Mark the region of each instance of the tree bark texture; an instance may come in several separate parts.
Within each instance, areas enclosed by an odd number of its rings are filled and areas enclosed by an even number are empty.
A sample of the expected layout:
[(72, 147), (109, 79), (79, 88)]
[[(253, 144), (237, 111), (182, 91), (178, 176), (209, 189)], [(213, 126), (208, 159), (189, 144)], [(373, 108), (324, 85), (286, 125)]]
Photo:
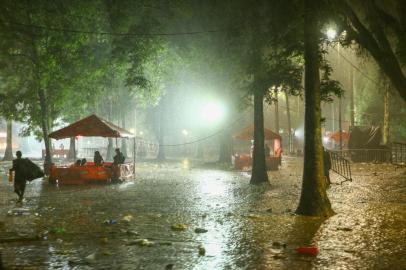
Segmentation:
[(265, 160), (264, 139), (264, 124), (263, 107), (263, 103), (264, 95), (259, 92), (255, 92), (254, 95), (254, 145), (252, 167), (252, 171), (250, 183), (253, 184), (258, 184), (268, 182), (268, 178), (266, 164)]
[(319, 29), (317, 15), (318, 6), (317, 1), (311, 0), (305, 0), (305, 21), (304, 25), (305, 43), (305, 134), (304, 157), (303, 178), (301, 195), (298, 207), (296, 213), (301, 215), (316, 216), (329, 216), (334, 213), (331, 208), (331, 205), (326, 192), (326, 182), (324, 178), (323, 167), (323, 155), (321, 135), (321, 118), (320, 95), (319, 59)]
[(45, 156), (44, 167), (44, 171), (46, 175), (49, 175), (50, 169), (50, 167), (52, 163), (52, 158), (51, 149), (50, 138), (48, 137), (49, 131), (49, 129), (48, 122), (49, 124), (48, 106), (46, 99), (45, 93), (44, 89), (40, 88), (38, 91), (39, 101), (40, 101), (41, 121), (41, 125), (43, 136), (45, 147)]
[(6, 128), (7, 136), (6, 143), (6, 147), (3, 159), (3, 161), (8, 161), (13, 160), (13, 156), (12, 141), (12, 120), (7, 119), (7, 124), (6, 122), (7, 127)]

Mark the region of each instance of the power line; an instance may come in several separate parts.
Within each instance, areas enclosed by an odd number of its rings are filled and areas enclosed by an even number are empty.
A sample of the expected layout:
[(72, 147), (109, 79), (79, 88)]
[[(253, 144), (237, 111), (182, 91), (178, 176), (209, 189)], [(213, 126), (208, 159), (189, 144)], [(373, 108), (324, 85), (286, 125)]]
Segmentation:
[(380, 83), (373, 79), (368, 75), (364, 72), (357, 66), (353, 63), (345, 56), (338, 50), (336, 48), (332, 47), (333, 50), (335, 51), (348, 63), (362, 75), (373, 83), (377, 85), (378, 86), (382, 86), (381, 83)]
[(53, 27), (31, 24), (26, 24), (17, 22), (3, 21), (5, 23), (18, 26), (27, 27), (43, 30), (57, 32), (69, 33), (76, 34), (99, 35), (105, 35), (127, 37), (142, 37), (165, 36), (176, 36), (197, 35), (211, 33), (217, 33), (221, 32), (234, 31), (239, 29), (239, 27), (222, 28), (216, 29), (197, 31), (176, 32), (160, 33), (144, 33), (140, 32), (136, 33), (122, 33), (102, 31), (98, 31), (82, 30), (72, 29)]

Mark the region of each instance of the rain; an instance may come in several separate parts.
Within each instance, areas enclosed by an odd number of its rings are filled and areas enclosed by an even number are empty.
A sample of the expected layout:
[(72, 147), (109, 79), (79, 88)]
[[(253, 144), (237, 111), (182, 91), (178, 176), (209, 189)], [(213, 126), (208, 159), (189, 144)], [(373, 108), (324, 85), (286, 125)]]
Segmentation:
[(84, 1), (18, 1), (4, 0), (0, 12), (0, 269), (374, 269), (404, 269), (406, 245), (406, 63), (404, 37), (406, 6), (401, 0), (366, 2), (361, 0), (332, 2), (324, 0), (276, 1), (163, 1), (96, 0)]

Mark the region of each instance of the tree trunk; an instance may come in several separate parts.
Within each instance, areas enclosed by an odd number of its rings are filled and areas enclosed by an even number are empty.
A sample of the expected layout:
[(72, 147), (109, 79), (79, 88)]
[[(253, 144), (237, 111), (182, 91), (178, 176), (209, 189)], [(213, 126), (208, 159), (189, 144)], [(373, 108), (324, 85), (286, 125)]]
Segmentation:
[(385, 89), (384, 100), (384, 110), (383, 129), (383, 144), (386, 145), (389, 143), (390, 119), (390, 83), (385, 77), (384, 82)]
[(49, 132), (49, 129), (48, 122), (49, 124), (48, 106), (45, 95), (45, 92), (41, 87), (38, 91), (41, 113), (41, 125), (43, 136), (45, 147), (45, 156), (44, 167), (44, 171), (46, 175), (49, 175), (50, 169), (52, 162), (50, 139), (48, 136)]
[(292, 140), (291, 123), (290, 107), (289, 102), (289, 96), (287, 92), (285, 91), (286, 108), (287, 114), (287, 120), (288, 128), (287, 132), (288, 136), (288, 146), (289, 154), (291, 153), (293, 149), (292, 144)]
[(274, 106), (275, 114), (274, 118), (275, 124), (275, 131), (278, 135), (279, 133), (279, 116), (278, 99), (278, 90), (276, 89), (274, 90), (275, 96)]
[(70, 138), (70, 142), (68, 155), (68, 159), (74, 161), (76, 161), (76, 156), (75, 137), (71, 137), (73, 138)]
[(13, 160), (13, 156), (12, 141), (12, 120), (7, 119), (7, 136), (6, 147), (3, 159), (3, 161), (9, 161)]
[(355, 103), (354, 105), (355, 90), (354, 69), (353, 67), (350, 67), (350, 105), (350, 124), (351, 126), (355, 126)]
[[(121, 138), (121, 151), (126, 158), (128, 157), (127, 148), (127, 139), (123, 138), (122, 140)], [(125, 130), (126, 127), (125, 114), (123, 110), (122, 115), (122, 126)]]
[(338, 125), (339, 127), (339, 148), (341, 152), (343, 150), (342, 131), (342, 97), (339, 97), (339, 104), (338, 111), (339, 109), (338, 115), (339, 121)]
[(113, 140), (112, 138), (108, 138), (108, 144), (107, 149), (106, 160), (108, 161), (112, 161), (113, 159)]
[(158, 138), (158, 143), (159, 143), (157, 159), (159, 161), (164, 161), (166, 158), (165, 148), (163, 147), (164, 143), (164, 139), (165, 119), (165, 111), (166, 113), (165, 101), (163, 97), (159, 110), (159, 115)]
[(250, 184), (258, 184), (268, 182), (268, 178), (266, 164), (265, 160), (264, 139), (264, 127), (263, 104), (263, 99), (264, 97), (262, 93), (255, 92), (254, 95), (254, 145), (252, 167), (252, 173), (251, 177)]
[(231, 159), (233, 152), (232, 137), (229, 129), (225, 129), (221, 134), (220, 145), (219, 162), (221, 163), (225, 163), (231, 165), (232, 159)]
[(311, 0), (305, 0), (305, 21), (304, 25), (305, 43), (305, 50), (304, 54), (305, 58), (305, 142), (304, 157), (303, 178), (301, 195), (298, 207), (296, 213), (301, 215), (318, 216), (329, 216), (334, 213), (326, 192), (326, 182), (324, 178), (323, 167), (323, 155), (321, 135), (321, 119), (320, 96), (319, 59), (319, 29), (317, 16), (318, 8), (317, 1)]

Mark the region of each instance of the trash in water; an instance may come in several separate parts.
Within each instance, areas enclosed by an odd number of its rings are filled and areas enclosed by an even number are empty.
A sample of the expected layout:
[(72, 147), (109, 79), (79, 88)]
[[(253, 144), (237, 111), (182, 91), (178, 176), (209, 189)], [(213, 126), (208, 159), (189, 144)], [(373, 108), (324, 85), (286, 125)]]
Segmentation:
[(117, 224), (117, 221), (113, 219), (108, 219), (110, 220), (106, 220), (102, 223), (106, 225), (110, 225)]
[(201, 245), (198, 247), (198, 252), (199, 256), (205, 256), (206, 252), (205, 248)]
[(129, 223), (130, 222), (135, 218), (131, 215), (127, 215), (125, 216), (121, 219), (121, 221)]
[(171, 227), (172, 230), (175, 231), (183, 231), (187, 229), (188, 229), (188, 225), (184, 224), (173, 224)]
[(94, 253), (91, 254), (85, 257), (85, 261), (88, 263), (92, 263), (95, 262), (96, 256), (96, 254)]
[(208, 230), (203, 228), (197, 228), (193, 231), (196, 233), (204, 233), (208, 232)]
[(300, 247), (295, 250), (300, 254), (306, 255), (315, 256), (319, 253), (319, 251), (317, 247)]
[(14, 208), (16, 209), (9, 210), (7, 213), (8, 216), (15, 216), (30, 215), (29, 210), (30, 209), (24, 208)]
[(128, 244), (130, 245), (147, 246), (151, 246), (155, 245), (155, 243), (151, 241), (150, 241), (147, 239), (137, 239), (132, 241)]

